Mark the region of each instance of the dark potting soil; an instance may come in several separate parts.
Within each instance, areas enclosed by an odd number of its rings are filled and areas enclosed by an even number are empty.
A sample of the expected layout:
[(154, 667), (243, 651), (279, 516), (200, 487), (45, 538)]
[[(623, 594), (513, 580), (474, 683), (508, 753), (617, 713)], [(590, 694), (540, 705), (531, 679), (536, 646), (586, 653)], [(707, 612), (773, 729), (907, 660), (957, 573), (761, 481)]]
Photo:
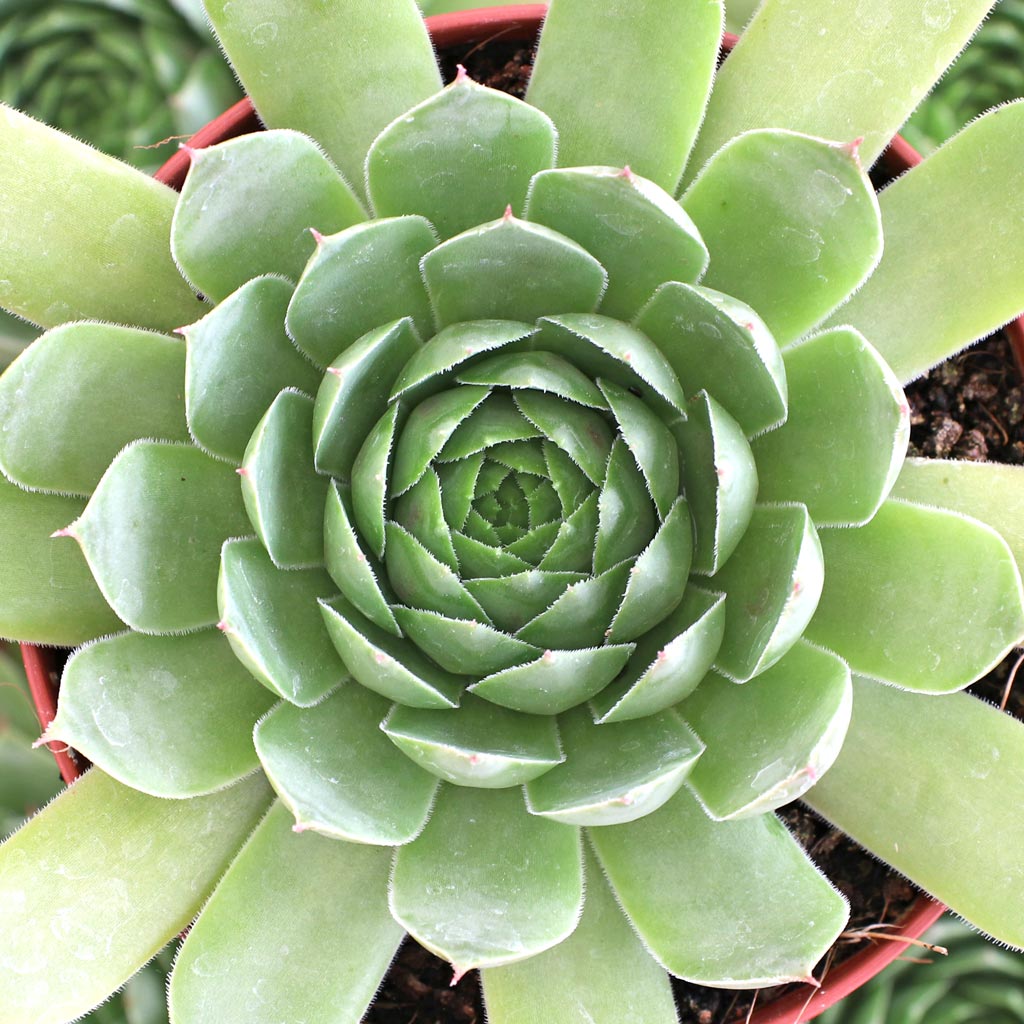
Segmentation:
[[(905, 390), (911, 407), (911, 455), (1024, 464), (1024, 391), (1008, 340), (1000, 333), (943, 364)], [(865, 948), (870, 940), (846, 934), (885, 923), (890, 934), (898, 934), (900, 922), (920, 893), (914, 886), (797, 801), (777, 813), (818, 866), (851, 902), (850, 925), (815, 972), (816, 977)], [(408, 939), (403, 944), (363, 1024), (485, 1024), (478, 974), (472, 971), (451, 987), (452, 967)], [(531, 69), (532, 48), (496, 40), (441, 58), (442, 72), (446, 81), (454, 80), (457, 64), (462, 64), (474, 80), (522, 98)], [(738, 992), (710, 989), (672, 979), (681, 1024), (743, 1024), (754, 1005), (762, 1006), (794, 987)], [(1018, 658), (1014, 653), (970, 690), (1024, 720), (1024, 683), (1007, 693), (1007, 684)]]

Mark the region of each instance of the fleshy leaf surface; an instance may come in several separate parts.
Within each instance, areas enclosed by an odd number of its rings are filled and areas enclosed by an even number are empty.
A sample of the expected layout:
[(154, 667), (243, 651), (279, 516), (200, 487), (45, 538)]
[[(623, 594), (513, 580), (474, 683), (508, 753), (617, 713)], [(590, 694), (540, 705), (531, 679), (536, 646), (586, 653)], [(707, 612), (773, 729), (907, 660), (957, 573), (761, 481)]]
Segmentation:
[[(269, 803), (269, 789), (260, 775), (213, 795), (184, 800), (166, 800), (139, 793), (93, 768), (0, 848), (0, 899), (4, 923), (3, 1011), (11, 1019), (60, 1024), (84, 1014), (109, 996), (189, 923)], [(82, 842), (84, 827), (94, 841)], [(49, 879), (45, 886), (39, 884), (40, 871)]]
[(418, 842), (397, 850), (392, 880), (391, 907), (395, 918), (424, 946), (451, 961), (457, 977), (473, 967), (497, 966), (524, 959), (559, 943), (575, 929), (583, 903), (583, 872), (578, 830), (527, 814), (520, 791), (512, 789), (490, 791), (442, 784), (433, 814)]
[[(866, 526), (854, 530), (824, 529), (820, 535), (827, 572), (819, 608), (806, 632), (808, 639), (840, 654), (855, 672), (910, 689), (934, 694), (963, 688), (994, 666), (1024, 635), (1024, 608), (1020, 573), (1005, 541), (990, 527), (957, 513), (889, 500)], [(966, 630), (972, 642), (961, 642)]]
[(845, 900), (816, 869), (779, 820), (771, 814), (734, 822), (713, 822), (689, 793), (683, 789), (658, 811), (634, 823), (589, 830), (590, 839), (622, 907), (654, 957), (674, 975), (696, 983), (725, 988), (760, 987), (809, 978), (812, 969), (846, 924), (849, 911)]
[(47, 737), (65, 741), (123, 784), (154, 796), (177, 798), (195, 797), (221, 789), (254, 771), (259, 764), (252, 746), (252, 727), (274, 702), (268, 693), (253, 680), (233, 654), (224, 637), (214, 629), (186, 636), (149, 636), (131, 633), (104, 638), (75, 652), (64, 669), (57, 716), (47, 730)]
[[(169, 985), (169, 1003), (172, 1019), (183, 1021), (215, 1021), (238, 1024), (260, 1018), (284, 1020), (293, 1016), (298, 1005), (331, 1006), (331, 1020), (355, 1024), (368, 1006), (403, 936), (388, 912), (386, 900), (389, 857), (386, 850), (292, 832), (289, 812), (279, 803), (270, 810), (217, 887), (181, 949)], [(325, 905), (335, 911), (325, 915)]]

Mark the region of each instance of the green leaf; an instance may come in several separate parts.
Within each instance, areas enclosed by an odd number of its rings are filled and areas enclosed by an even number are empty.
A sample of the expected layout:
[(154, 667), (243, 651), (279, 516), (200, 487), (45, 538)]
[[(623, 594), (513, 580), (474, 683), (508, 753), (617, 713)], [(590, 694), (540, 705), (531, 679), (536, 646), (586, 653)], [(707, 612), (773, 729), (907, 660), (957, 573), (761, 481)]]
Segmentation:
[[(1020, 138), (1024, 131), (1024, 101), (1000, 107), (973, 123), (931, 157), (888, 187), (879, 198), (885, 237), (885, 253), (878, 268), (862, 290), (831, 319), (863, 330), (902, 381), (909, 380), (1010, 320), (1024, 309), (1024, 241), (1014, 227), (1024, 216), (1024, 192), (1019, 188)], [(974, 0), (970, 9), (987, 9), (991, 3)]]
[(565, 166), (630, 164), (635, 171), (671, 191), (678, 180), (702, 120), (717, 61), (723, 14), (720, 0), (658, 0), (642, 7), (622, 2), (607, 5), (598, 19), (589, 0), (555, 0), (545, 23), (526, 99), (549, 114), (560, 131), (559, 163)]
[(552, 949), (517, 964), (485, 969), (481, 977), (490, 1024), (519, 1024), (526, 1021), (543, 1021), (547, 1024), (576, 1024), (583, 1019), (593, 1024), (676, 1024), (677, 1016), (668, 977), (651, 956), (629, 926), (590, 850), (585, 851), (586, 897), (582, 918), (572, 935)]
[(660, 518), (665, 519), (679, 495), (679, 452), (671, 432), (643, 401), (610, 381), (600, 380), (599, 385), (608, 402), (621, 434), (643, 476), (647, 491), (653, 498)]
[(0, 463), (6, 476), (26, 488), (89, 495), (113, 458), (127, 443), (142, 437), (188, 442), (181, 385), (186, 355), (182, 342), (144, 331), (98, 323), (76, 323), (53, 329), (28, 348), (0, 379)]
[(689, 399), (704, 389), (730, 413), (749, 438), (784, 422), (787, 412), (787, 382), (781, 352), (763, 320), (746, 304), (715, 290), (671, 281), (661, 286), (637, 317), (634, 325), (650, 337), (669, 361)]
[(331, 364), (317, 392), (312, 434), (318, 471), (344, 481), (350, 480), (356, 457), (368, 433), (385, 410), (397, 367), (404, 364), (421, 346), (411, 319), (405, 318), (370, 331), (343, 351)]
[(623, 644), (580, 650), (547, 650), (534, 661), (490, 675), (469, 687), (470, 691), (495, 704), (532, 714), (547, 715), (558, 714), (585, 701), (599, 692), (620, 673), (635, 645)]
[(217, 887), (181, 949), (169, 986), (169, 1006), (173, 1020), (214, 1020), (228, 1024), (254, 1021), (254, 1014), (266, 1020), (292, 1020), (298, 1006), (329, 1007), (333, 1024), (356, 1024), (371, 1001), (403, 936), (388, 912), (386, 898), (390, 857), (386, 850), (291, 832), (288, 812), (279, 802), (270, 810)]
[[(420, 337), (428, 337), (432, 329), (432, 315), (419, 267), (423, 255), (438, 243), (433, 227), (420, 217), (410, 216), (360, 223), (332, 236), (316, 238), (316, 248), (297, 284), (287, 312), (287, 329), (299, 348), (320, 365), (329, 366), (358, 339), (371, 330), (404, 317), (412, 317)], [(388, 283), (386, 289), (378, 286), (385, 276)]]
[(80, 499), (25, 491), (0, 476), (0, 584), (0, 636), (34, 643), (73, 646), (121, 628), (121, 622), (107, 604), (91, 573), (80, 549), (66, 540), (52, 538), (52, 534), (63, 529), (84, 510), (84, 502)]
[(1024, 841), (1021, 815), (1010, 812), (1018, 803), (1024, 772), (1024, 729), (1019, 722), (965, 693), (925, 698), (862, 679), (855, 679), (854, 710), (848, 738), (832, 770), (810, 792), (805, 799), (821, 814), (972, 923), (999, 940), (1018, 947), (1024, 946), (1024, 864), (1018, 854)]
[(470, 969), (512, 963), (556, 945), (575, 929), (583, 902), (581, 850), (578, 831), (528, 814), (519, 790), (489, 791), (442, 785), (435, 810), (418, 842), (397, 850), (392, 880), (391, 909), (396, 918), (424, 947), (453, 962), (456, 978)]
[(597, 259), (608, 273), (608, 286), (600, 307), (604, 315), (630, 321), (664, 281), (696, 282), (707, 268), (708, 254), (695, 226), (673, 197), (652, 182), (628, 171), (604, 167), (571, 167), (541, 172), (532, 181), (527, 206), (527, 218), (573, 238)]
[(389, 469), (398, 423), (400, 407), (397, 402), (392, 404), (371, 429), (357, 455), (352, 468), (352, 518), (362, 538), (377, 558), (383, 558), (386, 538), (386, 511)]
[(712, 584), (726, 593), (726, 626), (721, 648), (716, 658), (715, 668), (730, 679), (741, 682), (750, 679), (774, 664), (799, 640), (818, 605), (825, 575), (821, 543), (806, 509), (799, 504), (772, 506), (757, 506), (748, 528), (728, 565), (713, 578)]
[(319, 569), (283, 571), (275, 567), (260, 542), (254, 539), (233, 539), (224, 544), (221, 556), (218, 597), (221, 619), (219, 623), (241, 663), (270, 691), (301, 707), (313, 706), (347, 677), (328, 634), (316, 601), (334, 593), (333, 580)]
[(549, 771), (563, 759), (554, 717), (522, 714), (471, 695), (465, 695), (457, 709), (434, 710), (395, 705), (381, 727), (395, 745), (423, 770), (456, 785), (489, 789), (518, 786)]
[(388, 713), (389, 703), (359, 685), (347, 685), (312, 709), (301, 709), (282, 702), (256, 726), (255, 737), (256, 750), (272, 785), (296, 819), (294, 831), (313, 831), (342, 841), (394, 847), (411, 841), (419, 834), (426, 822), (438, 783), (435, 778), (416, 767), (387, 738), (378, 726)]
[(590, 313), (597, 309), (608, 279), (601, 265), (574, 241), (550, 229), (515, 218), (509, 213), (503, 218), (480, 225), (442, 243), (423, 258), (422, 271), (439, 329), (457, 322), (496, 318), (531, 322), (544, 315), (560, 313)]
[(340, 596), (321, 602), (321, 611), (332, 642), (353, 678), (367, 688), (401, 704), (424, 708), (451, 708), (458, 705), (464, 682), (438, 666), (404, 638), (397, 638), (363, 617)]
[(741, 427), (705, 390), (689, 401), (689, 419), (675, 430), (682, 459), (684, 488), (694, 529), (692, 570), (697, 573), (713, 575), (731, 558), (742, 538), (753, 514), (759, 481), (755, 461)]
[(366, 218), (357, 199), (312, 139), (291, 130), (276, 130), (243, 136), (190, 154), (191, 164), (174, 216), (171, 232), (171, 252), (186, 278), (199, 290), (219, 302), (257, 275), (280, 274), (293, 281), (297, 280), (313, 251), (314, 241), (309, 231), (312, 226), (325, 234), (337, 232)]
[(583, 405), (598, 409), (607, 409), (607, 403), (594, 383), (571, 362), (553, 353), (543, 352), (518, 352), (502, 353), (474, 363), (471, 369), (462, 371), (457, 378), (461, 383), (544, 391)]
[(459, 674), (484, 676), (534, 659), (542, 653), (541, 649), (478, 621), (450, 618), (434, 612), (393, 605), (393, 611), (402, 629), (421, 650), (443, 668)]
[(881, 259), (882, 233), (877, 198), (853, 147), (790, 132), (764, 129), (739, 135), (713, 157), (680, 201), (700, 232), (710, 253), (710, 266), (703, 283), (749, 304), (764, 320), (782, 348), (822, 320), (863, 282)]
[(531, 813), (573, 825), (602, 826), (633, 821), (655, 811), (676, 793), (704, 749), (701, 740), (673, 710), (636, 720), (607, 725), (595, 725), (587, 708), (577, 708), (559, 718), (559, 727), (565, 751), (565, 762), (526, 785), (527, 806)]
[(831, 767), (843, 743), (850, 720), (852, 693), (849, 667), (835, 655), (799, 641), (777, 664), (744, 685), (738, 685), (712, 673), (678, 709), (707, 745), (707, 749), (686, 782), (707, 812), (716, 820), (744, 818), (769, 812), (801, 797)]
[(374, 141), (367, 156), (366, 174), (369, 196), (376, 215), (420, 214), (433, 224), (443, 240), (497, 216), (508, 204), (521, 214), (532, 175), (553, 165), (557, 136), (549, 117), (510, 95), (477, 85), (462, 71), (452, 84), (396, 119)]
[(1024, 609), (1020, 574), (1005, 541), (991, 528), (960, 514), (888, 500), (869, 524), (858, 529), (822, 530), (821, 545), (828, 570), (819, 608), (806, 632), (808, 639), (840, 654), (855, 672), (911, 689), (934, 694), (962, 688), (989, 671), (1024, 635)]
[(816, 335), (786, 350), (784, 358), (790, 393), (790, 409), (787, 421), (780, 428), (754, 440), (751, 447), (760, 472), (759, 502), (798, 501), (806, 505), (817, 526), (861, 525), (870, 520), (889, 493), (902, 464), (910, 435), (909, 405), (893, 372), (856, 329), (836, 328)]
[[(4, 1007), (11, 1019), (32, 1020), (41, 1024), (62, 1024), (87, 1012), (119, 987), (178, 933), (187, 926), (266, 807), (269, 793), (260, 775), (213, 795), (174, 801), (147, 796), (122, 785), (94, 768), (0, 848), (0, 904), (4, 909), (5, 958)], [(85, 829), (92, 841), (82, 842)]]
[(1000, 464), (913, 458), (908, 458), (904, 463), (891, 493), (892, 497), (920, 504), (938, 507), (958, 512), (980, 520), (995, 529), (1008, 544), (1020, 569), (1024, 564), (1024, 468)]
[[(598, 498), (599, 523), (594, 546), (593, 568), (595, 573), (602, 573), (626, 559), (635, 559), (651, 542), (658, 525), (650, 494), (632, 455), (621, 435), (615, 438), (607, 464), (607, 470)], [(678, 457), (675, 455), (674, 468), (678, 477)], [(669, 436), (669, 445), (675, 446)]]
[(107, 470), (81, 516), (66, 531), (79, 542), (98, 584), (110, 606), (134, 630), (149, 633), (170, 633), (206, 627), (217, 622), (216, 580), (219, 548), (228, 537), (250, 531), (235, 470), (191, 446), (138, 440), (123, 450)]
[(588, 577), (584, 573), (562, 572), (551, 572), (534, 569), (505, 575), (477, 578), (465, 581), (467, 588), (486, 611), (493, 623), (500, 628), (513, 632), (544, 611), (572, 584), (581, 582)]
[(324, 545), (327, 570), (339, 589), (351, 603), (378, 626), (398, 636), (401, 632), (389, 607), (391, 597), (382, 578), (380, 566), (367, 555), (352, 525), (349, 500), (334, 481), (328, 491), (324, 528)]
[(61, 739), (119, 781), (152, 796), (183, 798), (219, 790), (257, 769), (258, 761), (252, 746), (252, 727), (274, 702), (268, 693), (253, 680), (234, 655), (225, 639), (214, 629), (187, 636), (154, 637), (131, 633), (105, 638), (75, 652), (64, 669), (57, 716), (47, 730), (47, 738)]
[(284, 317), (292, 290), (290, 283), (282, 278), (263, 276), (246, 283), (197, 323), (182, 329), (187, 350), (185, 399), (189, 428), (198, 445), (212, 454), (240, 464), (251, 434), (277, 393), (290, 386), (313, 395), (321, 375), (295, 348), (284, 331)]
[(600, 485), (604, 479), (613, 440), (612, 430), (604, 417), (598, 411), (569, 402), (555, 395), (532, 391), (525, 391), (514, 394), (515, 404), (525, 418), (567, 454), (594, 484)]
[(207, 14), (226, 53), (264, 123), (272, 127), (285, 126), (302, 130), (318, 140), (353, 185), (362, 190), (364, 162), (372, 141), (394, 119), (441, 87), (436, 61), (422, 18), (412, 0), (390, 0), (385, 7), (375, 0), (352, 0), (344, 6), (297, 10), (283, 17), (278, 0), (204, 0)]
[(535, 330), (531, 324), (512, 321), (482, 320), (454, 324), (439, 331), (414, 354), (405, 365), (391, 395), (393, 399), (401, 396), (410, 402), (416, 402), (441, 390), (451, 378), (455, 369), (481, 355), (521, 340), (533, 334)]
[(597, 722), (608, 723), (629, 720), (662, 711), (678, 703), (694, 690), (706, 676), (721, 646), (726, 620), (725, 600), (722, 594), (709, 593), (691, 585), (677, 609), (640, 638), (621, 678), (594, 699), (593, 706)]
[(0, 105), (0, 149), (6, 154), (0, 201), (4, 226), (4, 270), (0, 288), (0, 306), (44, 327), (80, 320), (95, 319), (164, 331), (195, 319), (204, 308), (180, 277), (168, 253), (167, 240), (176, 199), (172, 190), (140, 172), (6, 106)]
[(310, 396), (288, 389), (275, 399), (251, 437), (240, 469), (242, 494), (250, 521), (275, 565), (285, 570), (324, 566), (324, 508), (329, 481), (314, 471), (312, 438), (315, 405)]
[(595, 576), (570, 586), (543, 612), (518, 631), (519, 638), (542, 649), (556, 649), (567, 646), (567, 642), (577, 648), (597, 646), (606, 640), (609, 626), (621, 604), (631, 565), (629, 561), (624, 561)]
[(621, 906), (656, 959), (673, 974), (691, 982), (725, 988), (753, 988), (811, 979), (811, 970), (845, 926), (849, 915), (846, 901), (816, 869), (779, 820), (771, 814), (729, 823), (711, 821), (694, 798), (684, 790), (653, 814), (633, 823), (590, 830), (589, 836)]
[(444, 518), (443, 500), (438, 475), (435, 469), (430, 468), (411, 489), (395, 502), (392, 514), (393, 522), (402, 527), (436, 559), (454, 572), (458, 571), (459, 565), (450, 530)]
[(622, 602), (613, 619), (607, 639), (612, 642), (636, 639), (660, 622), (678, 605), (686, 589), (693, 544), (691, 522), (685, 499), (678, 497), (654, 537), (633, 564)]
[(696, 170), (736, 133), (754, 127), (786, 128), (847, 142), (863, 136), (862, 161), (869, 167), (947, 67), (957, 57), (991, 7), (993, 0), (966, 0), (958, 5), (924, 4), (917, 0), (844, 0), (814, 7), (814, 28), (806, 23), (807, 10), (799, 0), (770, 0), (761, 7), (719, 74), (691, 166)]

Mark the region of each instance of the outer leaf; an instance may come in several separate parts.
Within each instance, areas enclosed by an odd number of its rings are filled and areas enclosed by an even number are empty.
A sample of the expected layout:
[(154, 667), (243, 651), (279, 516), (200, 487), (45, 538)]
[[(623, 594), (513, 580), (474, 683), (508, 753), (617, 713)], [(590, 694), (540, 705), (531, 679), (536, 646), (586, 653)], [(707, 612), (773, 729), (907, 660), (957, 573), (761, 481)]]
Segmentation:
[(293, 10), (284, 18), (278, 0), (204, 0), (207, 14), (231, 62), (265, 123), (299, 129), (318, 139), (352, 184), (362, 190), (364, 160), (373, 140), (389, 122), (441, 88), (437, 66), (422, 19), (412, 0), (353, 0), (342, 7), (330, 5)]
[(692, 221), (665, 190), (629, 171), (600, 167), (582, 168), (570, 167), (538, 173), (532, 181), (527, 207), (527, 217), (573, 238), (600, 261), (610, 277), (600, 310), (606, 315), (629, 321), (664, 281), (697, 281), (707, 267), (708, 253)]
[(282, 702), (258, 724), (255, 734), (256, 749), (271, 782), (296, 819), (295, 831), (313, 830), (341, 841), (391, 846), (413, 841), (425, 824), (438, 783), (434, 777), (422, 771), (390, 743), (378, 726), (388, 713), (388, 702), (360, 686), (346, 685), (315, 708), (299, 709)]
[(443, 785), (432, 817), (419, 841), (396, 852), (390, 904), (397, 920), (425, 947), (452, 961), (457, 977), (474, 967), (513, 963), (557, 944), (575, 929), (583, 903), (581, 854), (577, 830), (527, 814), (519, 790), (488, 791)]
[(284, 316), (293, 289), (286, 279), (265, 276), (250, 280), (197, 323), (182, 329), (187, 345), (186, 384), (185, 400), (190, 431), (200, 446), (215, 455), (241, 463), (250, 436), (275, 396), (286, 387), (295, 387), (313, 395), (321, 375), (295, 348), (284, 331)]
[(235, 471), (191, 446), (138, 441), (122, 451), (104, 475), (83, 513), (66, 531), (79, 542), (105, 599), (127, 624), (140, 632), (165, 633), (201, 628), (217, 622), (216, 576), (218, 551), (227, 537), (248, 532), (248, 524)]
[(737, 822), (712, 822), (689, 793), (681, 791), (661, 809), (638, 822), (590, 830), (590, 838), (623, 908), (654, 957), (672, 973), (692, 982), (726, 988), (762, 987), (790, 980), (808, 980), (812, 968), (847, 923), (847, 903), (815, 868), (778, 819), (769, 814)]
[(358, 201), (312, 139), (297, 132), (280, 130), (246, 135), (191, 154), (191, 166), (176, 209), (171, 230), (171, 250), (184, 275), (199, 290), (219, 301), (253, 278), (265, 274), (279, 274), (296, 281), (315, 247), (309, 229), (312, 225), (324, 233), (338, 232), (366, 217)]
[(816, 810), (974, 924), (1003, 942), (1024, 947), (1024, 864), (1018, 854), (1024, 840), (1022, 817), (1007, 810), (1016, 807), (1024, 778), (1024, 730), (1020, 723), (964, 693), (926, 699), (866, 680), (856, 679), (853, 718), (846, 743), (832, 770), (806, 797)]
[(442, 243), (423, 258), (422, 270), (439, 329), (457, 322), (495, 318), (524, 321), (555, 313), (590, 313), (597, 309), (608, 278), (597, 260), (569, 238), (544, 227), (508, 216), (476, 227)]
[(686, 782), (711, 816), (718, 820), (764, 814), (798, 798), (827, 771), (838, 754), (849, 725), (852, 697), (849, 668), (837, 656), (800, 642), (768, 670), (741, 687), (716, 675), (708, 676), (679, 709), (708, 746)]
[[(170, 1016), (179, 1021), (215, 1021), (227, 1023), (291, 1019), (300, 1005), (330, 1007), (330, 1020), (336, 1024), (355, 1024), (362, 1016), (398, 947), (403, 934), (388, 913), (386, 903), (388, 856), (386, 851), (311, 835), (295, 835), (290, 828), (290, 814), (277, 803), (250, 839), (213, 894), (178, 955), (169, 990)], [(335, 911), (325, 915), (325, 905)]]
[(833, 328), (786, 350), (784, 357), (790, 392), (790, 412), (783, 427), (754, 440), (751, 448), (760, 471), (759, 501), (798, 501), (806, 505), (817, 526), (858, 525), (869, 521), (886, 498), (902, 465), (910, 433), (909, 405), (893, 372), (866, 340), (852, 328)]
[(825, 530), (820, 534), (827, 572), (819, 609), (807, 630), (807, 638), (841, 654), (855, 672), (911, 689), (939, 693), (962, 688), (988, 671), (1024, 636), (1024, 608), (1020, 574), (1005, 542), (989, 527), (959, 514), (888, 500), (869, 524), (856, 530)]
[(676, 793), (704, 749), (702, 742), (678, 715), (671, 711), (630, 722), (596, 726), (586, 708), (579, 707), (559, 718), (560, 733), (565, 747), (565, 762), (525, 786), (528, 808), (532, 813), (568, 824), (602, 826), (634, 821), (656, 810)]
[[(598, 18), (588, 0), (555, 0), (544, 27), (526, 99), (551, 115), (560, 133), (559, 161), (564, 167), (597, 164), (620, 166), (627, 165), (670, 191), (678, 181), (702, 119), (714, 72), (722, 26), (722, 5), (716, 0), (658, 0), (640, 7), (624, 2), (605, 4)], [(604, 58), (611, 51), (617, 55), (612, 63)]]
[[(411, 216), (361, 223), (330, 237), (318, 236), (316, 250), (299, 279), (287, 315), (288, 332), (302, 351), (323, 366), (329, 365), (365, 332), (411, 315), (421, 336), (429, 336), (433, 318), (418, 265), (423, 255), (438, 243), (432, 226), (422, 218)], [(386, 289), (376, 286), (385, 275), (389, 284)]]
[(816, 609), (822, 590), (824, 570), (820, 541), (806, 509), (800, 505), (756, 507), (749, 527), (728, 566), (713, 578), (714, 586), (726, 592), (726, 626), (721, 648), (715, 662), (715, 668), (735, 681), (747, 681), (774, 664), (799, 640)]
[(959, 512), (980, 520), (995, 529), (1008, 543), (1019, 568), (1024, 567), (1024, 468), (999, 464), (907, 458), (892, 491), (892, 497), (920, 504), (935, 506)]
[(521, 214), (532, 175), (553, 165), (557, 135), (549, 118), (516, 98), (474, 83), (463, 73), (443, 91), (401, 115), (375, 139), (367, 157), (366, 175), (370, 199), (376, 215), (421, 214), (434, 225), (442, 238), (447, 238), (497, 216), (508, 204)]
[(324, 508), (329, 482), (314, 470), (312, 438), (315, 405), (309, 396), (287, 389), (276, 398), (254, 431), (246, 450), (241, 469), (242, 493), (250, 521), (274, 562), (279, 568), (294, 569), (324, 566)]
[(140, 172), (14, 110), (0, 104), (0, 149), (6, 154), (0, 192), (4, 237), (4, 270), (0, 288), (0, 305), (44, 327), (85, 319), (98, 319), (164, 331), (195, 319), (203, 308), (179, 275), (167, 251), (167, 238), (176, 199), (173, 191)]
[(582, 917), (575, 932), (556, 947), (518, 964), (486, 969), (481, 973), (490, 1024), (521, 1024), (528, 1021), (543, 1021), (547, 1024), (576, 1024), (583, 1019), (590, 1024), (676, 1024), (677, 1016), (668, 977), (653, 960), (629, 926), (590, 850), (585, 852), (586, 900)]
[(394, 744), (424, 770), (456, 785), (492, 789), (517, 786), (549, 771), (563, 759), (554, 717), (522, 714), (467, 694), (458, 709), (432, 710), (396, 705), (381, 727)]
[[(885, 190), (880, 198), (886, 253), (869, 283), (832, 319), (855, 326), (867, 335), (901, 380), (906, 382), (1014, 317), (1024, 309), (1024, 239), (1012, 227), (1024, 218), (1024, 192), (1019, 187), (1020, 139), (1024, 133), (1024, 101), (997, 109), (977, 121), (924, 162)], [(989, 7), (990, 3), (975, 1), (961, 6), (972, 11)]]
[(72, 646), (119, 629), (122, 624), (103, 597), (80, 550), (67, 540), (53, 539), (51, 534), (64, 528), (70, 520), (82, 513), (84, 504), (80, 499), (27, 492), (0, 477), (0, 578), (0, 636), (38, 643)]
[(47, 333), (20, 356), (0, 380), (0, 463), (6, 475), (26, 488), (90, 495), (112, 459), (126, 444), (143, 436), (175, 441), (187, 441), (181, 383), (185, 352), (181, 342), (143, 331), (103, 324), (69, 324)]
[(322, 569), (283, 571), (275, 567), (258, 540), (229, 540), (222, 549), (218, 593), (220, 624), (241, 663), (268, 689), (302, 708), (316, 703), (347, 677), (333, 646), (319, 611), (317, 600), (334, 593), (334, 583)]
[[(808, 12), (801, 0), (770, 0), (762, 5), (720, 73), (691, 167), (697, 170), (725, 143), (742, 130), (761, 127), (785, 128), (846, 141), (864, 136), (863, 161), (869, 166), (969, 39), (992, 5), (992, 0), (967, 0), (958, 4), (923, 4), (918, 0), (842, 0), (815, 7), (813, 29), (806, 22)], [(856, 40), (855, 52), (851, 52), (851, 40)]]
[(882, 249), (882, 233), (876, 196), (853, 147), (790, 132), (767, 130), (741, 134), (715, 155), (680, 201), (694, 221), (710, 252), (710, 267), (703, 283), (746, 302), (758, 312), (783, 348), (819, 322), (855, 290), (878, 264)]
[[(123, 786), (94, 768), (0, 848), (0, 904), (3, 908), (5, 969), (0, 987), (0, 1003), (9, 1019), (59, 1024), (84, 1014), (107, 997), (188, 924), (267, 805), (268, 790), (261, 776), (245, 781), (217, 794), (178, 802), (150, 797)], [(95, 841), (81, 841), (86, 828)], [(48, 878), (45, 886), (39, 884), (40, 872)]]
[(47, 738), (62, 739), (127, 786), (155, 796), (182, 798), (215, 791), (254, 771), (259, 764), (252, 746), (252, 728), (274, 702), (237, 661), (225, 639), (214, 629), (189, 636), (153, 637), (130, 633), (106, 638), (77, 651), (67, 663), (63, 675), (57, 716), (47, 730)]

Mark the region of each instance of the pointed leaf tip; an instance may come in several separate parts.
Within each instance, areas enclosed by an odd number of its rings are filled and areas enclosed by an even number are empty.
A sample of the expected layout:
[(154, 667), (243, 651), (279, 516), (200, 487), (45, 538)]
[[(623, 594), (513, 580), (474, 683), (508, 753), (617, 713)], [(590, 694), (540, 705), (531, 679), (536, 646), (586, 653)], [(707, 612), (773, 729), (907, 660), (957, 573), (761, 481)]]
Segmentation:
[(56, 530), (50, 534), (50, 538), (52, 539), (68, 537), (74, 537), (71, 526), (70, 524), (69, 526)]
[(511, 204), (508, 204), (505, 209), (503, 217), (503, 220), (507, 222), (512, 221), (514, 218), (513, 212)]
[(457, 73), (455, 83), (458, 84), (468, 80), (470, 80), (466, 68), (461, 64), (457, 64)]

